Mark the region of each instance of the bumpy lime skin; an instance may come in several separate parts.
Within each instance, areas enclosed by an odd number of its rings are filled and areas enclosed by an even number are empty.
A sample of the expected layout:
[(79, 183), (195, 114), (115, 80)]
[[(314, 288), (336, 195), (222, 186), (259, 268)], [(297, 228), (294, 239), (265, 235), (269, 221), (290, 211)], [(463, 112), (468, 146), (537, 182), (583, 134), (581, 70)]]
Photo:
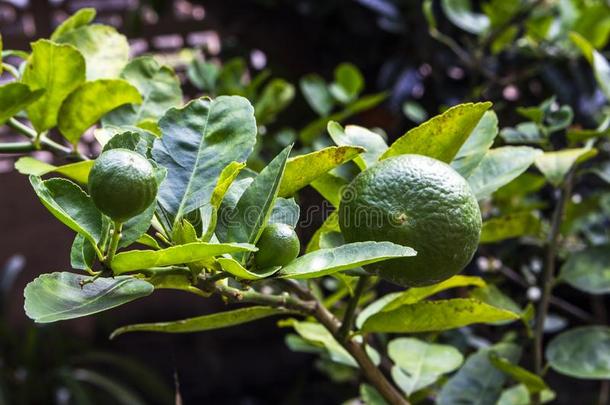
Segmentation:
[(257, 268), (262, 269), (275, 266), (283, 266), (289, 263), (297, 257), (300, 251), (300, 243), (297, 234), (291, 226), (281, 223), (273, 223), (265, 227), (256, 245), (259, 250), (255, 253), (254, 257)]
[(419, 155), (400, 155), (382, 161), (359, 174), (344, 190), (339, 210), (339, 225), (346, 241), (351, 242), (372, 240), (377, 241), (387, 241), (414, 248), (418, 256), (401, 259), (394, 259), (367, 266), (367, 270), (378, 274), (389, 281), (404, 286), (424, 286), (440, 282), (460, 272), (471, 260), (477, 248), (480, 236), (482, 221), (478, 202), (465, 179), (448, 165), (435, 159)]
[(136, 152), (125, 149), (111, 149), (101, 154), (95, 161), (88, 178), (88, 189), (94, 203), (99, 210), (115, 221), (123, 222), (141, 213), (154, 202), (157, 192), (157, 185), (154, 168), (148, 160)]

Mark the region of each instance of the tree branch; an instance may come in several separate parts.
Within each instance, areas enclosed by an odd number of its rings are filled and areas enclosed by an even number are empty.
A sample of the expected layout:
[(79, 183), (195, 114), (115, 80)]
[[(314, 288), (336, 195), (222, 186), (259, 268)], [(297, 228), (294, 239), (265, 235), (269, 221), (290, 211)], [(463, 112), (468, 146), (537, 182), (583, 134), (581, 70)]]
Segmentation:
[(371, 276), (360, 276), (358, 280), (354, 294), (349, 301), (338, 334), (339, 340), (342, 341), (346, 339), (353, 326), (354, 319), (356, 310), (361, 296), (364, 291), (367, 284)]

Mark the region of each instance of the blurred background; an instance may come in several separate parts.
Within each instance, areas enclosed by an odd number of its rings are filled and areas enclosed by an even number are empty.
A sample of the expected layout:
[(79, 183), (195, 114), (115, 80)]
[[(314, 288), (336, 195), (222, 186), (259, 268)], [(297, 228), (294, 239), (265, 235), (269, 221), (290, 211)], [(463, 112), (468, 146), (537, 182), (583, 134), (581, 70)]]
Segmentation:
[[(319, 141), (315, 127), (331, 118), (377, 129), (391, 140), (446, 107), (465, 101), (492, 100), (502, 128), (516, 126), (512, 134), (529, 135), (532, 128), (518, 127), (523, 118), (514, 111), (517, 106), (536, 106), (555, 94), (554, 111), (565, 111), (557, 106), (568, 105), (576, 127), (594, 127), (605, 101), (588, 66), (566, 43), (566, 29), (580, 29), (599, 39), (595, 46), (604, 46), (610, 32), (610, 12), (605, 1), (491, 1), (485, 9), (479, 2), (431, 2), (435, 27), (422, 11), (422, 2), (414, 0), (47, 0), (0, 0), (0, 28), (5, 48), (27, 50), (35, 38), (48, 37), (56, 26), (81, 7), (95, 7), (98, 21), (114, 26), (129, 39), (132, 55), (153, 54), (179, 72), (186, 99), (205, 94), (245, 94), (258, 98), (255, 80), (281, 79), (285, 105), (268, 115), (259, 129), (265, 145), (258, 158), (264, 162), (283, 145), (298, 139), (302, 151)], [(49, 214), (33, 194), (27, 178), (13, 171), (14, 157), (0, 159), (0, 395), (22, 404), (174, 403), (177, 390), (184, 404), (336, 404), (356, 395), (357, 384), (332, 384), (322, 364), (314, 364), (314, 356), (290, 351), (272, 319), (229, 329), (188, 335), (132, 334), (110, 342), (107, 337), (114, 328), (130, 323), (170, 320), (214, 312), (225, 306), (218, 299), (202, 300), (167, 290), (98, 316), (36, 327), (24, 315), (22, 292), (25, 284), (43, 272), (68, 270), (72, 233)], [(312, 104), (307, 84), (338, 81), (336, 67), (343, 63), (363, 81), (352, 98), (326, 106)], [(550, 382), (567, 404), (597, 388), (594, 383), (573, 379), (566, 385)], [(559, 292), (595, 316), (605, 317), (605, 301), (590, 301), (567, 287)], [(466, 272), (474, 274), (502, 265), (492, 259), (500, 254), (487, 248)], [(317, 205), (322, 201), (314, 190), (306, 190), (300, 198), (305, 205)], [(516, 268), (531, 261), (533, 255), (522, 251), (511, 265)], [(324, 219), (322, 213), (309, 228), (298, 230), (306, 240)], [(92, 135), (82, 146), (86, 153), (96, 153)], [(210, 65), (227, 67), (215, 76), (207, 71)], [(0, 135), (9, 139), (12, 135), (3, 127)], [(52, 159), (43, 152), (36, 152), (39, 159)], [(517, 247), (509, 244), (502, 247), (505, 253)], [(221, 78), (209, 84), (209, 77)]]

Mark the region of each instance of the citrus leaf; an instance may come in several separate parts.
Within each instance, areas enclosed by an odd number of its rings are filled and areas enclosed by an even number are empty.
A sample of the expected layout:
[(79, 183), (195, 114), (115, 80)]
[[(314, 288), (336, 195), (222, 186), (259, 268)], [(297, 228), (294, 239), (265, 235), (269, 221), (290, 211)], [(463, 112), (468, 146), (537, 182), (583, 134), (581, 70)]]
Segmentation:
[(338, 219), (338, 215), (337, 211), (332, 211), (321, 226), (316, 231), (310, 240), (308, 244), (306, 249), (306, 253), (310, 253), (319, 249), (320, 249), (320, 240), (323, 235), (327, 233), (334, 232), (340, 232), (340, 229)]
[(358, 242), (346, 244), (336, 248), (328, 249), (320, 249), (297, 258), (288, 265), (283, 267), (279, 275), (284, 278), (302, 279), (315, 278), (341, 271), (351, 269), (365, 265), (389, 259), (395, 258), (415, 256), (416, 252), (411, 248), (394, 244), (390, 242), (374, 242)]
[(279, 197), (276, 200), (269, 218), (268, 222), (269, 224), (276, 223), (281, 223), (286, 224), (292, 227), (292, 228), (296, 228), (299, 220), (300, 214), (300, 207), (293, 198), (287, 199)]
[(268, 277), (272, 275), (278, 271), (281, 267), (275, 267), (270, 269), (266, 269), (264, 272), (258, 273), (252, 272), (245, 268), (237, 261), (231, 258), (225, 258), (221, 257), (217, 259), (223, 270), (231, 274), (239, 279), (250, 280), (257, 280)]
[(373, 315), (364, 322), (361, 330), (368, 332), (410, 333), (449, 330), (477, 323), (487, 323), (505, 320), (515, 320), (521, 318), (518, 314), (502, 309), (494, 307), (474, 299), (455, 298), (457, 299), (430, 301), (423, 301), (412, 304), (407, 304), (394, 309), (383, 311)]
[(0, 86), (0, 125), (5, 123), (8, 119), (12, 117), (42, 96), (46, 92), (42, 89), (32, 90), (26, 85), (22, 83), (11, 82)]
[(29, 156), (25, 156), (18, 159), (15, 163), (15, 169), (19, 171), (20, 174), (40, 176), (54, 172), (65, 176), (81, 184), (86, 184), (88, 180), (88, 176), (94, 161), (90, 160), (68, 164), (59, 167), (38, 160)]
[(403, 154), (417, 154), (431, 157), (447, 163), (451, 162), (485, 113), (491, 106), (491, 102), (467, 103), (458, 105), (410, 130), (404, 135), (396, 140), (380, 158), (382, 159)]
[(23, 83), (29, 86), (31, 90), (44, 89), (44, 94), (37, 100), (28, 106), (26, 110), (29, 118), (37, 132), (42, 132), (57, 126), (58, 113), (63, 102), (69, 94), (81, 85), (85, 80), (85, 60), (78, 50), (71, 45), (54, 43), (43, 39), (32, 43), (32, 53), (28, 59), (22, 79)]
[(195, 262), (208, 258), (224, 254), (251, 251), (256, 251), (256, 248), (252, 245), (241, 243), (216, 243), (195, 242), (186, 244), (175, 246), (159, 250), (134, 250), (118, 253), (112, 261), (111, 266), (115, 274), (119, 274), (130, 271), (145, 269), (151, 267), (167, 266)]
[(562, 333), (551, 340), (546, 349), (546, 358), (551, 368), (559, 373), (576, 378), (585, 379), (596, 379), (605, 380), (610, 379), (610, 363), (609, 359), (610, 347), (610, 328), (602, 325), (575, 328)]
[(610, 64), (606, 58), (601, 53), (594, 49), (592, 45), (583, 37), (579, 34), (575, 32), (570, 32), (569, 36), (573, 43), (574, 42), (581, 51), (583, 55), (592, 66), (593, 72), (600, 89), (607, 99), (610, 100)]
[(350, 63), (342, 63), (336, 67), (334, 73), (334, 81), (328, 88), (333, 97), (340, 102), (344, 104), (347, 104), (355, 99), (361, 92), (364, 86), (364, 79), (361, 73), (357, 67)]
[(82, 8), (77, 11), (72, 15), (65, 20), (55, 29), (50, 38), (52, 41), (56, 41), (59, 38), (64, 34), (70, 31), (86, 25), (90, 23), (95, 18), (96, 14), (96, 10), (93, 8)]
[(125, 333), (149, 331), (150, 332), (175, 333), (183, 333), (198, 332), (229, 327), (276, 315), (291, 313), (285, 309), (259, 306), (254, 306), (239, 309), (175, 321), (129, 325), (121, 327), (112, 332), (109, 339), (113, 339)]
[(89, 241), (84, 238), (81, 234), (77, 234), (73, 242), (70, 253), (70, 264), (73, 269), (81, 269), (83, 270), (92, 269), (93, 264), (96, 256), (96, 253), (94, 249), (91, 245)]
[(84, 57), (86, 62), (86, 80), (91, 81), (102, 79), (117, 78), (124, 67), (127, 64), (129, 56), (129, 45), (125, 36), (117, 32), (115, 28), (106, 25), (94, 24), (92, 25), (83, 25), (65, 32), (57, 36), (54, 40), (59, 43), (67, 43), (76, 47)]
[(389, 342), (388, 347), (388, 356), (394, 361), (395, 365), (392, 369), (392, 377), (397, 384), (407, 395), (433, 384), (441, 375), (451, 372), (460, 367), (463, 361), (463, 356), (457, 349), (451, 346), (447, 345), (429, 343), (413, 338), (398, 338)]
[(159, 189), (158, 198), (159, 203), (172, 217), (174, 223), (188, 213), (197, 209), (209, 202), (220, 175), (224, 168), (232, 162), (245, 162), (256, 140), (256, 126), (253, 109), (248, 100), (238, 96), (222, 96), (213, 100), (205, 99), (195, 99), (182, 108), (171, 108), (158, 123), (164, 136), (155, 142), (153, 149), (154, 160), (162, 166), (168, 169), (167, 179)]
[(24, 292), (26, 314), (37, 323), (46, 323), (86, 316), (107, 310), (153, 293), (153, 286), (146, 281), (127, 276), (122, 276), (111, 278), (99, 278), (92, 282), (81, 286), (81, 282), (91, 278), (67, 272), (57, 272), (41, 275), (27, 285)]
[(560, 274), (559, 279), (582, 291), (592, 294), (603, 294), (610, 293), (610, 246), (606, 245), (590, 247), (580, 252), (572, 253), (562, 267)]
[(335, 207), (338, 208), (341, 200), (343, 188), (349, 183), (346, 180), (329, 172), (319, 177), (310, 184), (318, 192)]
[(365, 170), (368, 166), (372, 166), (378, 161), (380, 156), (388, 149), (388, 146), (383, 138), (378, 134), (363, 127), (353, 125), (349, 125), (344, 128), (337, 122), (332, 121), (328, 123), (327, 130), (333, 141), (339, 146), (357, 146), (365, 149), (360, 156), (356, 156), (354, 160), (361, 170)]
[(388, 404), (378, 391), (372, 386), (368, 384), (361, 384), (360, 387), (359, 392), (362, 402), (366, 405), (388, 405)]
[(316, 74), (308, 74), (299, 80), (299, 84), (302, 94), (309, 105), (319, 116), (327, 116), (331, 112), (335, 102), (323, 78)]
[(498, 133), (498, 119), (494, 111), (486, 111), (477, 125), (459, 150), (450, 165), (464, 177), (468, 177), (479, 164), (484, 157), (486, 153), (492, 145)]
[[(530, 404), (530, 394), (526, 386), (522, 384), (520, 384), (513, 387), (504, 390), (501, 395), (496, 405), (526, 405)], [(555, 397), (555, 393), (550, 390), (543, 390), (540, 396), (540, 400), (542, 404), (552, 401)]]
[(514, 379), (516, 381), (524, 384), (530, 393), (537, 393), (548, 389), (548, 388), (543, 379), (539, 376), (513, 363), (494, 352), (490, 352), (489, 357), (490, 361), (495, 367)]
[(511, 238), (527, 235), (538, 236), (541, 229), (541, 223), (539, 218), (531, 212), (518, 212), (503, 216), (489, 219), (483, 222), (481, 233), (480, 243), (492, 243)]
[(463, 30), (473, 34), (480, 34), (486, 31), (490, 25), (490, 20), (486, 15), (472, 11), (472, 5), (470, 0), (442, 0), (441, 5), (444, 12), (448, 19), (454, 24)]
[(255, 110), (255, 115), (258, 125), (265, 125), (275, 121), (277, 115), (291, 103), (295, 94), (294, 86), (283, 79), (273, 79), (263, 89), (254, 106)]
[(489, 196), (500, 187), (507, 184), (524, 172), (534, 163), (536, 157), (543, 153), (541, 150), (523, 146), (517, 147), (507, 146), (489, 150), (476, 168), (471, 173), (467, 178), (472, 190), (479, 200)]
[(284, 176), (280, 185), (279, 196), (284, 197), (292, 196), (295, 192), (306, 186), (321, 176), (338, 166), (357, 157), (359, 153), (364, 152), (363, 148), (351, 146), (339, 146), (337, 147), (329, 147), (307, 154), (295, 157), (288, 160)]
[(501, 394), (502, 388), (507, 378), (505, 374), (494, 367), (489, 360), (489, 353), (494, 352), (514, 363), (519, 359), (521, 350), (517, 345), (510, 343), (500, 343), (493, 346), (481, 349), (475, 353), (469, 356), (465, 363), (455, 375), (451, 377), (443, 387), (437, 399), (438, 405), (452, 405), (457, 403), (465, 405), (495, 404)]
[(146, 56), (136, 58), (130, 61), (121, 72), (120, 77), (128, 82), (138, 89), (142, 97), (142, 103), (138, 105), (124, 105), (112, 111), (104, 117), (102, 121), (104, 125), (136, 125), (143, 121), (151, 119), (156, 122), (169, 108), (182, 104), (182, 92), (179, 79), (170, 67), (160, 65), (154, 58)]
[(103, 222), (102, 215), (97, 209), (90, 198), (80, 187), (66, 179), (56, 178), (43, 181), (38, 177), (34, 176), (30, 176), (30, 181), (36, 193), (43, 204), (57, 219), (76, 232), (83, 235), (94, 247), (101, 240), (102, 236)]
[(234, 242), (241, 242), (255, 244), (258, 240), (271, 214), (287, 164), (287, 159), (293, 146), (288, 146), (269, 163), (254, 179), (244, 191), (231, 214), (229, 221), (228, 240)]
[(593, 157), (597, 154), (597, 150), (594, 148), (580, 148), (576, 149), (568, 149), (552, 152), (546, 152), (536, 157), (535, 162), (536, 167), (541, 171), (550, 183), (557, 187), (562, 183), (566, 175), (574, 164), (585, 161)]
[(82, 134), (90, 127), (94, 124), (104, 115), (119, 106), (131, 103), (140, 103), (142, 99), (136, 88), (131, 85), (126, 81), (118, 79), (111, 80), (107, 79), (101, 79), (84, 83), (71, 93), (64, 101), (59, 111), (58, 124), (59, 130), (65, 138), (73, 144), (77, 144)]

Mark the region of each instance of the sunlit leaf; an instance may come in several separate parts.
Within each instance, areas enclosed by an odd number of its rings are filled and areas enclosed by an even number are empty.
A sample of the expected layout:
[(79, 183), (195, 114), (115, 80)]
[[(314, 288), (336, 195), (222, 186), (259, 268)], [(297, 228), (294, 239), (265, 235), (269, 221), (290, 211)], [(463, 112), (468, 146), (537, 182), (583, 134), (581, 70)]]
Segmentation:
[(467, 178), (480, 163), (489, 149), (492, 145), (498, 133), (498, 120), (494, 111), (486, 111), (474, 129), (470, 134), (459, 150), (450, 165), (463, 176)]
[(388, 149), (386, 142), (380, 135), (363, 127), (353, 125), (349, 125), (343, 128), (337, 122), (331, 121), (327, 127), (329, 134), (335, 143), (340, 146), (357, 146), (365, 149), (362, 154), (354, 159), (354, 162), (363, 170), (370, 166), (374, 165), (378, 161), (380, 156)]
[(535, 162), (536, 167), (543, 173), (550, 183), (557, 187), (562, 183), (565, 177), (574, 164), (586, 161), (597, 154), (597, 150), (594, 148), (579, 148), (577, 149), (565, 149), (560, 151), (546, 152), (536, 157)]
[(11, 82), (0, 86), (0, 125), (5, 123), (8, 119), (12, 117), (42, 96), (46, 92), (42, 89), (32, 91), (28, 86), (22, 83)]
[(18, 159), (15, 163), (15, 169), (22, 173), (20, 174), (41, 176), (50, 173), (57, 173), (76, 181), (81, 184), (87, 184), (89, 173), (94, 163), (94, 160), (89, 160), (80, 162), (72, 163), (58, 167), (38, 160), (29, 156), (25, 156)]

